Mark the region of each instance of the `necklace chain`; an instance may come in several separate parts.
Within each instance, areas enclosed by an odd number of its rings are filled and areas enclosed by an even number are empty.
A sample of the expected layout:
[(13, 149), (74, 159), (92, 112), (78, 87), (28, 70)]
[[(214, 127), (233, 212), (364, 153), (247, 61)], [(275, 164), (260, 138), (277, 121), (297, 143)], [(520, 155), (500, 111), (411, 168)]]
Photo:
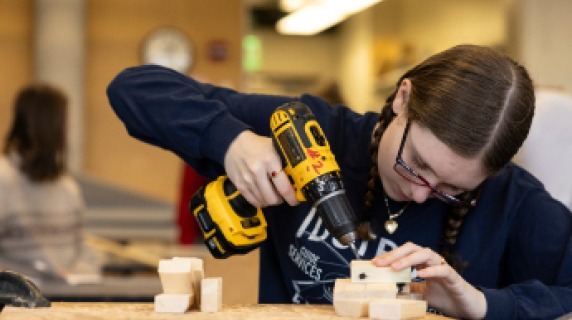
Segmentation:
[(410, 202), (409, 202), (401, 209), (396, 213), (392, 214), (390, 208), (388, 199), (387, 195), (384, 195), (385, 204), (388, 212), (389, 219), (392, 220), (393, 220), (399, 217), (406, 209), (409, 206)]
[(395, 219), (399, 217), (407, 208), (411, 202), (409, 202), (402, 208), (396, 213), (392, 214), (390, 208), (388, 198), (386, 194), (384, 194), (384, 199), (388, 214), (389, 218), (388, 219), (385, 223), (384, 226), (388, 233), (393, 234), (397, 229), (398, 225)]

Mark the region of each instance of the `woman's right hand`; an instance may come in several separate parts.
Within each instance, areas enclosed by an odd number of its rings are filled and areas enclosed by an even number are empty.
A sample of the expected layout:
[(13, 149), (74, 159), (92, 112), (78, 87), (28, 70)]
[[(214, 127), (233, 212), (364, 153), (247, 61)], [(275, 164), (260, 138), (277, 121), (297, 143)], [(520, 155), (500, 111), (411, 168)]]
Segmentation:
[(487, 302), (483, 292), (470, 284), (456, 271), (446, 263), (444, 258), (429, 248), (425, 248), (410, 242), (399, 247), (376, 257), (372, 261), (374, 265), (381, 267), (391, 267), (396, 270), (413, 267), (417, 270), (417, 275), (425, 280), (424, 295), (425, 299), (430, 306), (448, 315), (456, 318), (471, 319), (482, 319), (486, 316)]
[(224, 165), (227, 175), (247, 201), (257, 207), (263, 207), (277, 205), (284, 201), (293, 206), (299, 203), (295, 196), (295, 192), (288, 177), (282, 168), (282, 163), (280, 157), (275, 149), (271, 138), (260, 136), (252, 132), (247, 130), (238, 135), (230, 145), (224, 158)]

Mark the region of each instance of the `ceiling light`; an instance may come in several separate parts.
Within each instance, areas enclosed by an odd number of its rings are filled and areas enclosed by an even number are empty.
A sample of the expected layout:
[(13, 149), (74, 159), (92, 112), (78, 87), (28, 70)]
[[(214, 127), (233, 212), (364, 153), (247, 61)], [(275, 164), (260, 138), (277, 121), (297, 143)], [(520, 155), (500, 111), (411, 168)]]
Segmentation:
[(308, 2), (302, 7), (283, 18), (279, 20), (276, 27), (279, 33), (293, 35), (314, 35), (344, 20), (351, 15), (363, 10), (383, 0), (314, 0)]
[(281, 10), (285, 12), (292, 12), (298, 9), (312, 1), (313, 0), (280, 0), (280, 4), (279, 5)]

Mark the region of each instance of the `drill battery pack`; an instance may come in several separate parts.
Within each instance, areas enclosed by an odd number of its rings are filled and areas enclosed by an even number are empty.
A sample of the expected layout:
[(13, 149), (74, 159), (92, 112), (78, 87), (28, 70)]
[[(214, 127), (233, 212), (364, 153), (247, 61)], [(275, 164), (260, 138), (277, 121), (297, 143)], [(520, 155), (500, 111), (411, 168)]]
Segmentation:
[(216, 180), (204, 186), (193, 195), (190, 204), (190, 212), (195, 216), (204, 236), (204, 241), (211, 254), (216, 258), (226, 258), (235, 254), (245, 254), (258, 247), (266, 238), (266, 232), (267, 224), (261, 209), (250, 205), (226, 176), (221, 176)]

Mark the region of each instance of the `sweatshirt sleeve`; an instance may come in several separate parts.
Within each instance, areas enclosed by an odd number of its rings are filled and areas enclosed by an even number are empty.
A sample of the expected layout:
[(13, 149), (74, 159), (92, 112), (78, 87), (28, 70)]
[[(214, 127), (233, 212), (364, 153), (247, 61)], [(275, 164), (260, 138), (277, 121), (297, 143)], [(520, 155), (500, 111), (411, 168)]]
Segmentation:
[(554, 319), (559, 316), (572, 312), (572, 215), (566, 207), (552, 198), (545, 192), (537, 192), (524, 197), (523, 202), (515, 209), (521, 212), (518, 216), (514, 217), (516, 221), (509, 236), (509, 241), (505, 249), (505, 257), (501, 267), (503, 273), (504, 283), (499, 284), (500, 289), (480, 288), (483, 292), (487, 301), (487, 314), (486, 319)]
[(251, 130), (262, 135), (269, 135), (269, 123), (270, 115), (276, 107), (290, 99), (286, 97), (242, 94), (230, 89), (205, 84), (170, 69), (153, 65), (147, 65), (125, 69), (117, 75), (108, 86), (107, 93), (110, 104), (117, 115), (124, 124), (130, 135), (147, 143), (172, 151), (205, 177), (213, 178), (223, 173), (224, 157), (229, 146), (236, 136), (245, 130)]

